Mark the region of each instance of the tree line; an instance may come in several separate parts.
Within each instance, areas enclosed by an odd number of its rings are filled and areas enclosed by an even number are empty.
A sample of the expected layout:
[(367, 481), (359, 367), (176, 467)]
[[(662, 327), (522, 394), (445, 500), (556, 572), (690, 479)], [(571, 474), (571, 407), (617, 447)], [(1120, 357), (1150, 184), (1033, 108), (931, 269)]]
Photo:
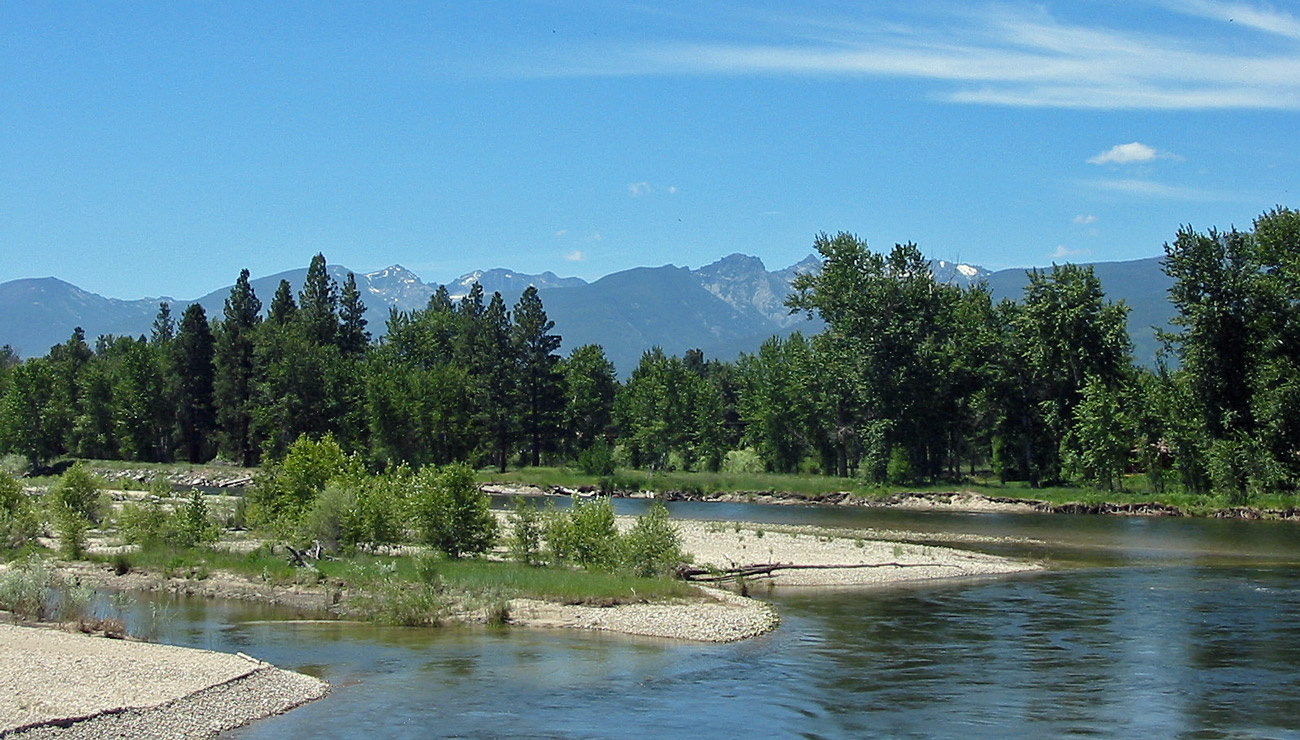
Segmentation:
[(1092, 269), (1068, 264), (1031, 272), (1021, 300), (995, 302), (986, 286), (963, 288), (937, 281), (914, 243), (879, 254), (850, 233), (815, 237), (823, 269), (796, 278), (789, 308), (822, 317), (826, 329), (814, 336), (774, 337), (732, 363), (650, 349), (623, 383), (599, 345), (578, 346), (565, 357), (536, 290), (530, 287), (512, 308), (477, 285), (457, 301), (441, 286), (423, 310), (390, 313), (382, 339), (373, 342), (353, 275), (338, 287), (318, 254), (297, 297), (283, 281), (265, 310), (243, 270), (218, 318), (191, 304), (177, 323), (163, 304), (149, 337), (99, 337), (92, 349), (80, 329), (44, 357), (18, 362), (11, 351), (0, 357), (0, 450), (38, 464), (62, 455), (148, 461), (228, 459), (247, 466), (281, 458), (298, 437), (331, 435), (347, 453), (360, 455), (375, 470), (399, 464), (539, 465), (573, 461), (607, 475), (615, 464), (634, 468), (808, 472), (902, 483), (954, 480), (977, 469), (1034, 486), (1075, 482), (1111, 489), (1142, 473), (1156, 491), (1172, 485), (1195, 494), (1221, 493), (1238, 502), (1265, 490), (1293, 490), (1300, 479), (1300, 213), (1279, 207), (1256, 218), (1251, 231), (1180, 229), (1164, 251), (1177, 316), (1157, 368), (1138, 367), (1133, 361), (1125, 305), (1107, 300)]

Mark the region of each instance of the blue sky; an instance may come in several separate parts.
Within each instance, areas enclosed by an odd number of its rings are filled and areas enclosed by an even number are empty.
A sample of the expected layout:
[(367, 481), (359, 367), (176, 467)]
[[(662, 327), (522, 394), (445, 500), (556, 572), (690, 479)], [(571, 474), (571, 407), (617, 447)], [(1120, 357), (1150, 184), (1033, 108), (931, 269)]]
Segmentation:
[(1276, 205), (1300, 206), (1300, 6), (1211, 0), (1038, 3), (555, 2), (455, 3), (11, 2), (0, 6), (0, 280), (52, 275), (113, 297), (197, 296), (231, 282), (242, 266), (259, 275), (305, 266), (314, 253), (363, 272), (399, 262), (432, 282), (495, 266), (592, 278), (637, 265), (704, 265), (732, 252), (754, 253), (775, 269), (805, 257), (817, 231), (853, 231), (879, 250), (910, 239), (933, 257), (999, 267), (1154, 257), (1181, 225), (1248, 228), (1253, 217)]

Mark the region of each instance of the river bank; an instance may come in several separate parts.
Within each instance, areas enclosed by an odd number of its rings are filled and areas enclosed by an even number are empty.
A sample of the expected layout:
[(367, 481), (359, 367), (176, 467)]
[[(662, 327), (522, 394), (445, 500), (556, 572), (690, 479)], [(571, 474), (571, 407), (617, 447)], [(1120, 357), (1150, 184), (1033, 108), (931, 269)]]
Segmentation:
[[(775, 571), (731, 585), (745, 591), (795, 587), (887, 586), (924, 581), (1009, 575), (1040, 570), (1040, 564), (933, 544), (906, 543), (887, 539), (894, 534), (804, 526), (779, 526), (685, 520), (673, 522), (693, 568), (710, 572), (755, 565), (776, 566)], [(768, 603), (702, 584), (696, 597), (664, 599), (626, 599), (614, 604), (567, 603), (530, 598), (511, 598), (506, 602), (505, 621), (513, 626), (594, 630), (702, 642), (731, 642), (764, 634), (779, 625), (779, 616)], [(107, 590), (152, 592), (266, 603), (297, 610), (303, 617), (370, 618), (365, 592), (348, 583), (327, 578), (315, 583), (283, 583), (216, 570), (177, 569), (170, 573), (134, 568), (122, 573), (110, 563), (62, 562), (60, 569), (66, 577)], [(490, 607), (473, 606), (453, 610), (444, 621), (480, 624), (494, 621)], [(632, 527), (636, 517), (619, 516), (615, 525), (624, 532)], [(229, 541), (225, 546), (245, 548), (258, 543)]]
[(328, 694), (328, 684), (315, 678), (283, 670), (245, 656), (164, 645), (91, 637), (57, 630), (0, 624), (0, 737), (15, 740), (124, 737), (137, 738), (208, 738), (263, 717), (281, 713)]

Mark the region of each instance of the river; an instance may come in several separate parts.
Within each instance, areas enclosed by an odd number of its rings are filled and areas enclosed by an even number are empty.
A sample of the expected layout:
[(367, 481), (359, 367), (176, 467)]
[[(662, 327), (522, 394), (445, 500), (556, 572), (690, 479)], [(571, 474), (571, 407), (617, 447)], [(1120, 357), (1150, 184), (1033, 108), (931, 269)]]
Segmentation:
[[(1300, 738), (1300, 526), (1292, 523), (1019, 514), (981, 514), (679, 502), (671, 507), (675, 517), (881, 528), (920, 538), (959, 535), (967, 547), (1045, 560), (1048, 571), (1011, 578), (866, 590), (778, 591), (768, 595), (783, 615), (782, 627), (769, 635), (733, 645), (703, 645), (590, 633), (465, 627), (429, 630), (351, 624), (285, 623), (286, 612), (229, 602), (176, 601), (159, 637), (167, 642), (248, 654), (329, 680), (335, 690), (322, 701), (228, 734), (232, 738), (834, 738), (1003, 738), (1007, 737)], [(635, 513), (644, 502), (618, 501), (619, 513)]]

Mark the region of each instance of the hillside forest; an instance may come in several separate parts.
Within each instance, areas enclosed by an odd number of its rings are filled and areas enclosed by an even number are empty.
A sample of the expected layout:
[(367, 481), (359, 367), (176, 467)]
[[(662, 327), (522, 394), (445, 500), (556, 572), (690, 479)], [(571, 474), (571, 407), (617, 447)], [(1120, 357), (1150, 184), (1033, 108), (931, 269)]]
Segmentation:
[(985, 286), (963, 288), (937, 281), (915, 243), (879, 253), (848, 232), (814, 238), (823, 269), (796, 277), (789, 307), (824, 319), (822, 333), (773, 337), (735, 362), (718, 362), (692, 350), (679, 358), (651, 348), (622, 382), (599, 345), (576, 346), (565, 357), (536, 289), (529, 288), (513, 307), (476, 285), (457, 302), (442, 287), (422, 310), (390, 313), (382, 339), (373, 340), (353, 277), (338, 286), (318, 254), (298, 295), (284, 282), (272, 297), (257, 297), (244, 270), (216, 317), (194, 303), (177, 319), (163, 303), (148, 337), (101, 336), (91, 342), (79, 328), (44, 356), (20, 361), (12, 351), (0, 352), (0, 453), (18, 456), (33, 470), (61, 456), (158, 462), (224, 460), (247, 466), (279, 460), (300, 436), (330, 437), (376, 469), (466, 462), (478, 468), (572, 464), (606, 477), (616, 468), (804, 472), (904, 484), (956, 481), (979, 470), (1033, 487), (1074, 483), (1113, 490), (1138, 477), (1160, 492), (1169, 487), (1245, 503), (1260, 492), (1296, 489), (1300, 473), (1300, 212), (1279, 207), (1258, 217), (1249, 231), (1180, 229), (1164, 249), (1177, 330), (1164, 337), (1164, 358), (1153, 370), (1134, 364), (1123, 303), (1109, 302), (1091, 269), (1068, 264), (1031, 272), (1021, 300), (995, 302)]

